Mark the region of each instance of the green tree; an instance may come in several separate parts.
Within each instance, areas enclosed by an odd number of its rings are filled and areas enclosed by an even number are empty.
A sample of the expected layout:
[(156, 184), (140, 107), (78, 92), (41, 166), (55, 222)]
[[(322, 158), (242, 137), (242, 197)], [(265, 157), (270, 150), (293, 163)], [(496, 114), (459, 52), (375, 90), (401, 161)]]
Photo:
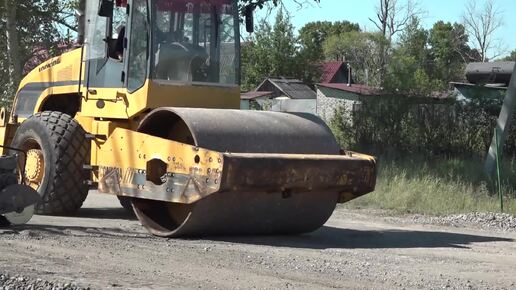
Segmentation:
[(373, 33), (352, 31), (338, 35), (330, 36), (324, 43), (324, 52), (326, 59), (332, 60), (345, 61), (350, 63), (354, 72), (353, 74), (355, 82), (376, 86), (380, 86), (382, 81), (379, 68), (381, 67), (383, 53), (383, 49), (387, 44), (387, 40), (379, 33)]
[(464, 79), (464, 67), (468, 62), (481, 60), (478, 52), (468, 46), (468, 38), (463, 25), (447, 23), (438, 20), (428, 32), (422, 28), (417, 17), (413, 17), (400, 36), (399, 41), (392, 51), (391, 57), (384, 86), (389, 92), (423, 96), (427, 96), (434, 91), (448, 89), (450, 81), (459, 81)]
[(513, 50), (510, 54), (510, 55), (502, 59), (505, 61), (516, 61), (516, 50)]
[(413, 17), (400, 36), (398, 44), (393, 50), (390, 62), (387, 71), (386, 80), (384, 84), (384, 88), (391, 93), (399, 93), (412, 96), (428, 96), (435, 88), (437, 84), (435, 80), (431, 79), (428, 72), (429, 50), (427, 46), (428, 40), (428, 31), (424, 30), (420, 25), (420, 21), (417, 17)]
[(378, 31), (387, 41), (383, 42), (383, 46), (381, 50), (382, 55), (380, 59), (379, 70), (380, 83), (383, 85), (386, 77), (391, 54), (391, 49), (393, 45), (393, 39), (394, 35), (406, 29), (407, 26), (412, 18), (420, 16), (423, 12), (420, 8), (417, 0), (406, 0), (404, 4), (398, 0), (378, 0), (378, 5), (375, 10), (376, 17), (368, 19), (377, 27)]
[(467, 63), (471, 61), (478, 60), (478, 52), (471, 49), (468, 45), (468, 37), (463, 25), (456, 23), (453, 24), (437, 21), (429, 32), (428, 44), (430, 48), (429, 51), (430, 76), (435, 79), (440, 80), (440, 84), (438, 89), (446, 89), (450, 81), (459, 81), (464, 79), (464, 68)]
[(404, 54), (402, 50), (394, 50), (388, 69), (385, 85), (385, 90), (391, 93), (397, 93), (410, 96), (429, 96), (441, 83), (431, 78), (425, 68), (420, 64), (418, 59), (412, 55)]
[(17, 19), (19, 15), (19, 10), (17, 6), (15, 1), (11, 0), (4, 0), (5, 30), (5, 38), (6, 50), (8, 51), (7, 58), (8, 75), (10, 82), (6, 89), (13, 90), (12, 84), (17, 84), (21, 80), (23, 63), (22, 62), (20, 52), (20, 44), (19, 35), (17, 27)]
[(312, 22), (308, 23), (301, 28), (299, 32), (299, 41), (306, 56), (315, 61), (320, 61), (324, 59), (324, 55), (323, 44), (329, 36), (333, 36), (340, 35), (344, 33), (355, 31), (360, 31), (360, 25), (346, 21), (331, 22), (327, 21), (319, 21), (317, 22)]
[(257, 30), (242, 46), (242, 90), (252, 90), (267, 77), (294, 77), (299, 78), (309, 83), (313, 82), (312, 78), (317, 78), (309, 71), (313, 70), (313, 66), (308, 60), (304, 59), (297, 46), (297, 40), (294, 34), (294, 28), (290, 21), (290, 17), (280, 9), (277, 15), (273, 27), (265, 21), (261, 21)]
[(422, 28), (420, 24), (420, 19), (417, 17), (412, 17), (409, 23), (405, 29), (400, 36), (398, 44), (399, 45), (399, 49), (403, 54), (411, 56), (415, 58), (418, 64), (421, 68), (425, 68), (428, 58), (428, 49), (427, 45), (428, 41), (428, 31)]
[(34, 1), (23, 0), (19, 1), (7, 0), (2, 0), (0, 4), (0, 44), (0, 94), (2, 97), (2, 105), (9, 105), (13, 95), (23, 74), (24, 66), (32, 59), (43, 51), (51, 55), (58, 53), (60, 44), (65, 40), (66, 29), (62, 29), (62, 24), (57, 19), (65, 19), (62, 13), (66, 10), (63, 5), (67, 5), (73, 1), (48, 1), (44, 0)]

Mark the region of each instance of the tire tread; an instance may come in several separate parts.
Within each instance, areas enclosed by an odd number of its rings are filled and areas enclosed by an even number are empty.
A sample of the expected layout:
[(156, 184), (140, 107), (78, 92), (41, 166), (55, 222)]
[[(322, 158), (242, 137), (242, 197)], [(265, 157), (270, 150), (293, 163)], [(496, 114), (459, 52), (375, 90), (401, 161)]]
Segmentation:
[(54, 164), (44, 164), (52, 166), (55, 172), (53, 180), (49, 180), (47, 188), (43, 194), (42, 199), (35, 207), (36, 214), (64, 214), (73, 213), (81, 207), (88, 193), (88, 185), (84, 182), (88, 177), (87, 173), (83, 169), (83, 165), (89, 162), (90, 143), (86, 138), (86, 133), (77, 121), (70, 116), (61, 112), (51, 111), (46, 111), (36, 114), (31, 117), (42, 122), (50, 132), (51, 142), (58, 157)]

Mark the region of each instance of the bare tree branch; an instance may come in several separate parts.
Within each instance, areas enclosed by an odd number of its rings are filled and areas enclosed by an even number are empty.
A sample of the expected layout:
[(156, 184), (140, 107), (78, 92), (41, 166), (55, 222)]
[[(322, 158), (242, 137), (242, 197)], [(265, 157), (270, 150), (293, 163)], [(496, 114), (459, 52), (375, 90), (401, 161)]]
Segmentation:
[(421, 16), (423, 12), (418, 3), (417, 0), (408, 0), (403, 4), (398, 0), (379, 0), (380, 2), (376, 9), (376, 14), (377, 20), (370, 18), (369, 19), (380, 31), (385, 38), (391, 42), (394, 35), (399, 32), (405, 29), (412, 17), (417, 16)]
[(496, 0), (487, 0), (483, 6), (479, 7), (477, 0), (470, 0), (463, 15), (463, 22), (467, 32), (474, 47), (478, 49), (483, 62), (502, 54), (501, 47), (501, 40), (494, 38), (496, 31), (500, 29), (503, 25), (503, 13), (496, 4)]

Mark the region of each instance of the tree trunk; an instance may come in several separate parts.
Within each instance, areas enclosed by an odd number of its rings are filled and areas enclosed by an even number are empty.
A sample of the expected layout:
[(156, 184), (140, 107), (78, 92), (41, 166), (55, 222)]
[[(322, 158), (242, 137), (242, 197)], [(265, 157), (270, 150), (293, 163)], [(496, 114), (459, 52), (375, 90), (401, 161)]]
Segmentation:
[(19, 49), (20, 49), (17, 29), (16, 20), (17, 9), (15, 0), (4, 0), (5, 9), (6, 29), (7, 48), (7, 52), (9, 59), (9, 72), (10, 84), (14, 87), (13, 89), (15, 90), (19, 83), (21, 79), (22, 75), (22, 66), (20, 54)]
[(77, 17), (78, 25), (77, 44), (81, 45), (84, 44), (85, 30), (85, 23), (86, 15), (85, 17), (86, 4), (86, 0), (79, 0), (78, 9), (79, 16)]

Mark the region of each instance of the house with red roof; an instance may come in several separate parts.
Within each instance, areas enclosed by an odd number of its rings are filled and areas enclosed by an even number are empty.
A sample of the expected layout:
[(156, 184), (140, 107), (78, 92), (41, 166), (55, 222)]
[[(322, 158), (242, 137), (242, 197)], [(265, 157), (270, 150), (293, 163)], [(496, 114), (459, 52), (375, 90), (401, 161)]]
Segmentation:
[(321, 74), (320, 83), (349, 83), (347, 82), (353, 83), (353, 80), (348, 78), (351, 72), (351, 69), (346, 62), (338, 61), (334, 61), (332, 62), (328, 62), (321, 64)]
[(316, 85), (317, 103), (316, 108), (317, 114), (326, 121), (329, 122), (333, 116), (336, 109), (341, 106), (345, 107), (347, 112), (357, 110), (361, 102), (361, 98), (366, 97), (378, 96), (381, 93), (379, 89), (361, 84), (355, 84), (352, 75), (352, 68), (347, 62), (337, 61), (324, 63), (321, 66), (322, 74), (320, 79), (320, 83)]
[(288, 112), (303, 112), (316, 114), (329, 122), (336, 108), (343, 105), (348, 107), (352, 107), (360, 102), (360, 97), (367, 96), (375, 96), (380, 94), (378, 89), (364, 85), (356, 84), (353, 83), (352, 70), (347, 62), (336, 61), (321, 64), (321, 74), (320, 83), (315, 86), (316, 92), (309, 86), (303, 83), (301, 80), (289, 78), (267, 78), (253, 91), (241, 94), (241, 109), (261, 109)]

